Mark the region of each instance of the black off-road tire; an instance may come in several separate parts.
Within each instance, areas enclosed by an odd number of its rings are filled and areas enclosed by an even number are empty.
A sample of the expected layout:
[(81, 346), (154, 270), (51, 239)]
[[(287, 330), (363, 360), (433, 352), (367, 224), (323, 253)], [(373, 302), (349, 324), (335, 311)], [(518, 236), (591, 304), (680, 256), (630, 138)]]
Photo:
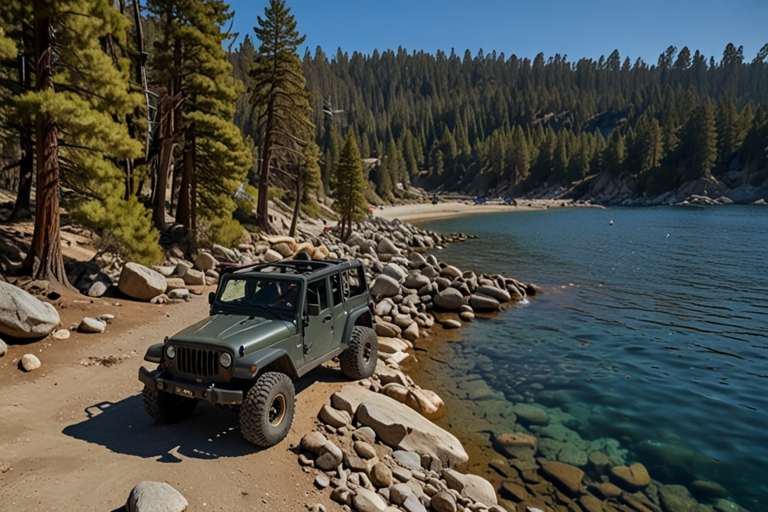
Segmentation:
[(347, 377), (357, 380), (367, 378), (373, 374), (376, 367), (378, 346), (378, 339), (376, 333), (373, 329), (362, 326), (354, 326), (352, 332), (349, 345), (339, 356), (340, 367), (342, 371)]
[(240, 423), (242, 434), (246, 440), (258, 446), (265, 447), (273, 446), (281, 441), (287, 436), (293, 420), (295, 407), (295, 390), (292, 380), (286, 374), (278, 372), (267, 372), (260, 376), (256, 383), (246, 394), (240, 410)]
[(197, 400), (159, 391), (145, 386), (143, 393), (143, 401), (146, 412), (155, 420), (161, 423), (173, 423), (178, 422), (190, 416), (197, 405)]

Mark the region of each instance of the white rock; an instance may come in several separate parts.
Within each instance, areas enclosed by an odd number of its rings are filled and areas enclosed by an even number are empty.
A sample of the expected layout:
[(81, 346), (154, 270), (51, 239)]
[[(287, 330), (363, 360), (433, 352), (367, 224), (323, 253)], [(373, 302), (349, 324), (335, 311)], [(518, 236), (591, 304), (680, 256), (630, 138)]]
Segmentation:
[(452, 469), (448, 468), (442, 470), (442, 475), (449, 487), (458, 491), (464, 496), (478, 502), (488, 505), (495, 505), (498, 503), (495, 489), (493, 485), (485, 479), (479, 476), (470, 474), (462, 474)]
[(195, 260), (195, 267), (199, 270), (204, 272), (208, 270), (212, 269), (216, 266), (217, 262), (214, 256), (207, 252), (203, 252), (198, 255)]
[(89, 333), (103, 333), (106, 328), (106, 323), (95, 318), (89, 317), (84, 317), (78, 327), (78, 332)]
[(406, 272), (401, 266), (394, 263), (389, 263), (384, 266), (382, 273), (389, 276), (401, 283), (405, 280)]
[(265, 252), (263, 258), (265, 262), (269, 263), (281, 260), (283, 257), (281, 254), (271, 249), (270, 249)]
[(190, 286), (194, 286), (205, 285), (205, 273), (199, 270), (189, 269), (185, 272), (184, 281), (186, 285)]
[(8, 283), (0, 281), (0, 334), (18, 338), (38, 338), (46, 336), (54, 330), (60, 322), (59, 314), (53, 305), (39, 300), (23, 290)]
[(189, 290), (185, 288), (180, 288), (171, 290), (167, 294), (170, 299), (177, 299), (188, 300), (190, 296)]
[[(366, 390), (359, 386), (345, 386), (341, 391), (333, 395), (334, 406), (340, 394), (350, 408), (357, 402), (354, 408), (356, 412), (354, 418), (363, 425), (371, 427), (381, 440), (393, 447), (422, 454), (429, 454), (438, 458), (444, 466), (465, 470), (468, 462), (468, 455), (456, 437), (436, 425), (409, 407), (381, 394)], [(348, 388), (358, 388), (349, 393), (345, 393)]]
[(68, 339), (70, 336), (70, 331), (66, 329), (61, 329), (53, 332), (52, 335), (53, 338), (59, 340)]
[(359, 512), (385, 512), (387, 508), (387, 505), (379, 495), (369, 490), (362, 487), (355, 489), (356, 494), (353, 498), (353, 503)]
[(132, 490), (125, 505), (128, 512), (182, 512), (188, 508), (188, 503), (184, 496), (167, 483), (159, 482), (144, 481), (137, 484)]
[(382, 295), (386, 297), (391, 297), (397, 295), (400, 291), (400, 285), (398, 281), (389, 276), (381, 273), (376, 279), (371, 287), (371, 295), (373, 296)]
[(101, 281), (94, 281), (88, 289), (87, 294), (90, 297), (97, 297), (95, 298), (102, 297), (106, 292), (109, 286), (105, 282)]
[(167, 284), (164, 276), (157, 272), (137, 263), (129, 262), (122, 269), (118, 285), (118, 289), (126, 295), (137, 300), (148, 301), (157, 296), (163, 294), (166, 290)]
[(0, 340), (0, 357), (3, 357), (7, 352), (7, 345), (1, 338)]
[(21, 364), (24, 371), (29, 372), (37, 369), (41, 367), (41, 361), (33, 354), (25, 354), (21, 359)]
[(400, 351), (407, 351), (410, 347), (406, 342), (398, 338), (390, 337), (378, 337), (378, 351), (386, 353), (394, 353)]

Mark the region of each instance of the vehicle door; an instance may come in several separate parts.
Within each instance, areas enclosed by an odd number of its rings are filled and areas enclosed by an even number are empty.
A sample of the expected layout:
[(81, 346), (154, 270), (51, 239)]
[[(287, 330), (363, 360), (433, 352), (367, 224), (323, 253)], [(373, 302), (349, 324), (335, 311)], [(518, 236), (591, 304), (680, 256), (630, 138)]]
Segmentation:
[(321, 278), (307, 283), (304, 336), (304, 351), (306, 355), (305, 362), (310, 362), (325, 354), (331, 349), (334, 333), (334, 325), (328, 287), (327, 278)]
[(341, 275), (337, 273), (329, 277), (331, 291), (332, 307), (332, 313), (334, 326), (333, 345), (334, 349), (340, 345), (347, 319), (347, 313), (344, 302), (348, 294), (344, 295), (344, 290)]

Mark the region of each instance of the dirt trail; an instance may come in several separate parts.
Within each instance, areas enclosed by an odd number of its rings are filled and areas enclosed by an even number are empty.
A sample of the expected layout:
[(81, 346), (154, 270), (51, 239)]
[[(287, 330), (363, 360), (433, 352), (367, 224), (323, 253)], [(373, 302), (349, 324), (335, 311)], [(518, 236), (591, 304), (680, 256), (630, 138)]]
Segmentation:
[[(30, 344), (9, 346), (8, 352), (0, 361), (0, 511), (77, 510), (111, 511), (123, 505), (132, 487), (141, 480), (166, 481), (186, 496), (192, 510), (268, 510), (275, 512), (304, 510), (307, 504), (322, 503), (331, 511), (340, 507), (313, 486), (313, 476), (302, 471), (291, 448), (297, 446), (303, 434), (313, 429), (318, 411), (333, 392), (349, 382), (334, 365), (322, 366), (297, 382), (296, 416), (287, 439), (266, 451), (247, 443), (240, 434), (237, 413), (201, 403), (189, 419), (174, 425), (158, 425), (144, 412), (137, 372), (143, 362), (145, 348), (208, 314), (204, 294), (187, 303), (158, 306), (111, 298), (69, 303), (60, 311), (64, 328), (86, 315), (109, 313), (116, 315), (104, 334), (72, 334), (70, 339), (58, 341), (49, 337)], [(17, 369), (18, 360), (26, 353), (36, 353), (43, 363), (42, 368), (27, 374)]]

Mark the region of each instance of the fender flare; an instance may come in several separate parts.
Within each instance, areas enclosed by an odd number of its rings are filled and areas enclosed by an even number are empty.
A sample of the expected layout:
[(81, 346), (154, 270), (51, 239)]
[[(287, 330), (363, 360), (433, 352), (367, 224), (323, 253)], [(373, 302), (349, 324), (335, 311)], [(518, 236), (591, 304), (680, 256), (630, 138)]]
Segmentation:
[(159, 364), (161, 363), (163, 357), (163, 353), (164, 343), (158, 343), (150, 346), (145, 354), (144, 359), (146, 361)]
[[(370, 310), (369, 310), (367, 305), (363, 305), (356, 308), (349, 314), (348, 320), (344, 329), (340, 345), (342, 347), (347, 347), (351, 336), (353, 327), (355, 326), (359, 318), (367, 313), (370, 314)], [(372, 324), (372, 318), (371, 321)]]
[[(290, 366), (291, 378), (298, 376), (298, 372), (291, 357), (285, 350), (277, 348), (267, 348), (255, 352), (239, 359), (235, 365), (232, 374), (233, 378), (253, 379), (265, 367), (279, 359), (287, 360)], [(251, 370), (255, 366), (255, 372)]]

